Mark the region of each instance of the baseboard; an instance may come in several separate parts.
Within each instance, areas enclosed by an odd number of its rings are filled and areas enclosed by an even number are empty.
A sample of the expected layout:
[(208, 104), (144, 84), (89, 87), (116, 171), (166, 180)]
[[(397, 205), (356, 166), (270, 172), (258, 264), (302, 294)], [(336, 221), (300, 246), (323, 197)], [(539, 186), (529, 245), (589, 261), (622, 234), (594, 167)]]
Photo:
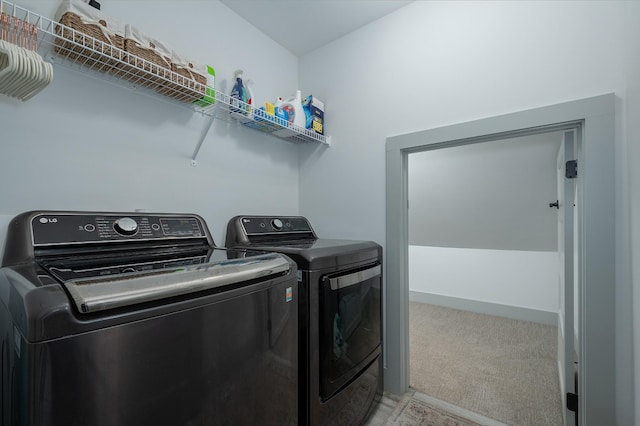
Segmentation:
[(527, 308), (474, 300), (421, 292), (413, 291), (409, 291), (409, 297), (410, 301), (425, 303), (456, 309), (503, 317), (549, 325), (557, 326), (558, 317), (558, 313)]

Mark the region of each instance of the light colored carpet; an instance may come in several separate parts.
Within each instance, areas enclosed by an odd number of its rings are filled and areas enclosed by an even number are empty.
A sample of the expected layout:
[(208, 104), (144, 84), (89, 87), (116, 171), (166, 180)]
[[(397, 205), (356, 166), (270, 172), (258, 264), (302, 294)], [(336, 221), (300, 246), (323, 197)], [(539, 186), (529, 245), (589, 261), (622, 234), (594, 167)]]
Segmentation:
[(562, 410), (556, 359), (557, 329), (552, 326), (463, 311), (419, 303), (410, 302), (410, 384), (412, 388), (430, 396), (510, 425), (562, 425)]

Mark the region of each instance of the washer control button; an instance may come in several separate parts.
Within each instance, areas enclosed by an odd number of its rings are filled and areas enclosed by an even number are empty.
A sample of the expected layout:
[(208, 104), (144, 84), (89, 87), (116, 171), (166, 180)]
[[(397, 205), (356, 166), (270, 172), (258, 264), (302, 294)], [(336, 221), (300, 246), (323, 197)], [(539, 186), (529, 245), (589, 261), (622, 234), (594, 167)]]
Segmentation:
[(95, 230), (95, 225), (91, 224), (87, 224), (83, 227), (85, 231), (90, 232), (96, 231)]
[(121, 235), (130, 236), (135, 234), (138, 230), (138, 226), (137, 222), (133, 219), (128, 217), (124, 217), (116, 220), (113, 226), (115, 231)]
[(281, 230), (283, 227), (283, 222), (279, 219), (275, 218), (277, 219), (273, 219), (271, 223), (274, 229), (277, 230)]

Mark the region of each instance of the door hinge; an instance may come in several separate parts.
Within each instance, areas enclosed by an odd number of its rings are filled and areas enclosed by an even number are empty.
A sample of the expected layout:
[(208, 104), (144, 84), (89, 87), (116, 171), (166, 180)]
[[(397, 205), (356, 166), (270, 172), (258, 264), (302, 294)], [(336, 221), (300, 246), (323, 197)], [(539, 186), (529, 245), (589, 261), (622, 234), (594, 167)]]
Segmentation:
[(573, 412), (577, 413), (578, 409), (578, 395), (574, 393), (567, 393), (566, 403), (567, 409)]
[(571, 160), (566, 162), (565, 175), (566, 178), (571, 179), (576, 178), (578, 174), (578, 167), (577, 160)]

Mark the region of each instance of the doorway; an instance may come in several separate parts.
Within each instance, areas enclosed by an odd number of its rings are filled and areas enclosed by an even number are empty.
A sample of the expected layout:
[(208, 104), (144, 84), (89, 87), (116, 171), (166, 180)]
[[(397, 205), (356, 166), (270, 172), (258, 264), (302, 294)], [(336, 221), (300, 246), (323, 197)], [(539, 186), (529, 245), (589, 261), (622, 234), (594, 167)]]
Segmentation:
[(408, 354), (408, 271), (407, 166), (409, 153), (442, 147), (462, 145), (553, 131), (578, 129), (581, 139), (577, 156), (578, 166), (580, 226), (579, 246), (575, 249), (580, 268), (578, 311), (580, 352), (582, 357), (579, 369), (578, 405), (580, 424), (586, 425), (613, 424), (615, 420), (614, 297), (615, 264), (614, 249), (614, 154), (615, 120), (614, 95), (609, 94), (495, 117), (388, 138), (386, 149), (386, 193), (387, 197), (385, 309), (386, 313), (385, 348), (385, 381), (387, 390), (402, 395), (408, 388), (409, 375)]
[(555, 208), (557, 193), (557, 159), (564, 132), (558, 131), (409, 153), (408, 158), (408, 211), (410, 334), (410, 384), (412, 389), (508, 424), (562, 424), (561, 392), (558, 385), (557, 342), (559, 299), (558, 216), (561, 210)]

